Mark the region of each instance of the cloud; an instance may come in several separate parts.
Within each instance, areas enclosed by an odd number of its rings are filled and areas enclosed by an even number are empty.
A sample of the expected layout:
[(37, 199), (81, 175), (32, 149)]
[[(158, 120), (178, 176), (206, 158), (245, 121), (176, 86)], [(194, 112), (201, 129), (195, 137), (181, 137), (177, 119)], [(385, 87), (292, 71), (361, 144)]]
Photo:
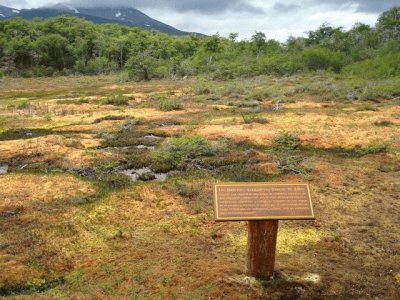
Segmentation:
[(198, 32), (210, 35), (216, 33), (227, 37), (230, 32), (238, 32), (240, 39), (250, 38), (255, 31), (263, 31), (268, 37), (283, 41), (289, 36), (303, 36), (308, 30), (314, 30), (323, 23), (327, 22), (334, 26), (342, 26), (347, 29), (358, 22), (374, 25), (380, 13), (396, 5), (400, 6), (400, 0), (305, 0), (301, 1), (296, 0), (163, 0), (35, 0), (0, 0), (0, 5), (18, 8), (29, 8), (53, 5), (59, 2), (65, 2), (79, 8), (85, 6), (125, 6), (134, 7), (139, 9), (153, 18), (182, 30)]
[(279, 2), (278, 2), (274, 4), (273, 9), (279, 12), (286, 13), (284, 12), (289, 12), (297, 10), (301, 8), (299, 5), (293, 4), (287, 4)]
[(322, 3), (327, 4), (333, 7), (339, 8), (355, 6), (357, 7), (357, 11), (362, 12), (375, 13), (379, 13), (395, 6), (400, 6), (400, 0), (337, 0), (333, 1), (327, 0), (314, 0), (312, 4), (317, 5)]

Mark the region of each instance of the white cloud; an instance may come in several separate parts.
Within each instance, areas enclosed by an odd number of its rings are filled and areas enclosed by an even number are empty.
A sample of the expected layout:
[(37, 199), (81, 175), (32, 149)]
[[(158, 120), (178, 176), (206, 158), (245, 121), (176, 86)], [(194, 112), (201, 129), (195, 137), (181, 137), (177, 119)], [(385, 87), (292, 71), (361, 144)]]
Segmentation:
[[(144, 9), (144, 12), (161, 21), (186, 31), (196, 31), (210, 35), (216, 33), (226, 37), (231, 32), (236, 32), (240, 34), (239, 38), (243, 39), (250, 38), (256, 30), (266, 33), (267, 37), (283, 41), (291, 35), (296, 36), (300, 36), (304, 35), (306, 31), (314, 30), (326, 21), (334, 26), (342, 26), (348, 29), (352, 27), (356, 22), (360, 22), (374, 25), (377, 19), (378, 13), (367, 13), (358, 11), (356, 6), (347, 7), (346, 10), (336, 9), (326, 10), (326, 7), (317, 7), (313, 6), (296, 9), (291, 9), (287, 12), (276, 11), (272, 5), (267, 4), (262, 7), (264, 13), (260, 15), (255, 15), (248, 12), (237, 12), (227, 11), (222, 13), (217, 16), (211, 15), (201, 15), (194, 13), (177, 13), (169, 10), (151, 9)], [(262, 6), (262, 1), (254, 1), (253, 5)]]

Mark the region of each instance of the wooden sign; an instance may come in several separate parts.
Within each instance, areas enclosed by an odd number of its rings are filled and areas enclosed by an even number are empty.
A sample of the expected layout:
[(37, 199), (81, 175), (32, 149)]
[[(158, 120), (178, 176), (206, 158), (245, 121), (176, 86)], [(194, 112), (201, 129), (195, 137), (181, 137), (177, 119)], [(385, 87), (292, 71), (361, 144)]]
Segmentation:
[(278, 228), (278, 220), (301, 220), (314, 219), (314, 214), (310, 194), (310, 190), (308, 184), (301, 184), (243, 183), (223, 183), (214, 185), (214, 199), (215, 221), (237, 221), (248, 220), (247, 265), (247, 275), (265, 279), (269, 279), (274, 274), (276, 247)]
[(296, 219), (314, 219), (314, 215), (312, 205), (309, 188), (308, 184), (282, 184), (260, 183), (225, 183), (214, 185), (214, 198), (215, 220), (221, 221), (258, 220), (273, 220)]

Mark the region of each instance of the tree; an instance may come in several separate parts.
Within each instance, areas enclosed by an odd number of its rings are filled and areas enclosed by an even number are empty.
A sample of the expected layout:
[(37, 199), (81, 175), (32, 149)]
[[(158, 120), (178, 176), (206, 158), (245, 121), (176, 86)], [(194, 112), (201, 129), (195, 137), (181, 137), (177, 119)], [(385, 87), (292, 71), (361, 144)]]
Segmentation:
[(400, 38), (400, 6), (398, 7), (394, 7), (386, 12), (382, 13), (378, 19), (377, 28), (381, 33), (382, 34), (385, 41), (390, 40), (399, 40)]
[(236, 41), (239, 35), (238, 33), (230, 33), (228, 37), (229, 40), (233, 43)]
[(67, 49), (68, 47), (68, 43), (67, 39), (58, 34), (48, 34), (50, 35), (45, 35), (38, 38), (36, 42), (36, 48), (41, 52), (39, 57), (40, 63), (46, 66), (49, 66), (57, 70), (62, 70), (67, 66), (68, 56), (69, 54)]
[(257, 50), (260, 51), (262, 48), (266, 43), (266, 37), (265, 33), (256, 31), (254, 35), (251, 37), (251, 41), (255, 44)]
[(214, 53), (219, 52), (220, 48), (221, 50), (220, 43), (221, 43), (220, 38), (218, 34), (216, 34), (206, 39), (204, 45), (205, 50), (208, 52)]
[(126, 68), (129, 73), (130, 78), (136, 81), (149, 80), (153, 78), (155, 74), (155, 69), (157, 65), (157, 61), (152, 55), (150, 51), (144, 51), (130, 57), (126, 64)]

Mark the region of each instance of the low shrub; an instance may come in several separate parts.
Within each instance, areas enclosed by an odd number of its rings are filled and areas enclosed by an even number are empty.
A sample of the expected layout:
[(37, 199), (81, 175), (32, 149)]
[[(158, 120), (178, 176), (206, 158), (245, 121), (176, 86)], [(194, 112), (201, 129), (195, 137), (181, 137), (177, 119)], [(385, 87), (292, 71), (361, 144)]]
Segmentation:
[(103, 121), (108, 121), (112, 120), (110, 121), (119, 120), (124, 120), (128, 117), (127, 116), (119, 115), (107, 115), (107, 116), (95, 119), (93, 122), (93, 124), (95, 124), (99, 123)]
[(272, 147), (274, 160), (279, 170), (283, 173), (287, 173), (306, 174), (312, 172), (313, 168), (312, 166), (307, 164), (307, 162), (300, 154), (300, 146), (301, 146), (299, 138), (295, 135), (285, 132), (284, 132), (273, 140)]
[(382, 120), (378, 121), (375, 121), (374, 124), (375, 126), (379, 126), (386, 127), (394, 125), (394, 123), (392, 121), (388, 120)]
[(57, 104), (77, 104), (77, 105), (89, 103), (89, 100), (85, 98), (81, 97), (83, 98), (75, 99), (62, 99), (57, 101)]
[(183, 109), (181, 104), (178, 100), (174, 99), (170, 99), (165, 98), (158, 100), (158, 109), (162, 111), (170, 111)]
[(300, 146), (300, 141), (298, 137), (287, 132), (284, 132), (274, 139), (272, 143), (272, 149), (279, 152), (292, 151), (298, 149)]
[(129, 103), (129, 99), (121, 94), (117, 94), (119, 95), (113, 95), (109, 96), (104, 99), (103, 99), (101, 103), (105, 105), (123, 106), (127, 106)]
[(269, 97), (270, 96), (270, 92), (268, 90), (264, 89), (260, 90), (254, 90), (248, 94), (246, 95), (246, 99), (249, 100), (263, 101), (264, 99)]
[(400, 97), (400, 76), (399, 78), (395, 78), (387, 80), (382, 81), (378, 81), (371, 83), (367, 83), (363, 89), (359, 97), (360, 100), (373, 100), (381, 98), (385, 99), (389, 99), (395, 97)]
[(258, 106), (259, 104), (260, 103), (256, 100), (250, 100), (252, 101), (241, 102), (237, 104), (238, 107), (247, 108), (253, 108)]
[(386, 79), (400, 75), (400, 53), (391, 53), (381, 57), (366, 60), (352, 64), (347, 66), (343, 68), (343, 73), (356, 76), (360, 78), (371, 79)]
[(285, 104), (292, 103), (296, 103), (296, 101), (291, 99), (277, 98), (278, 99), (273, 99), (272, 102), (275, 103)]
[(15, 107), (18, 109), (27, 109), (33, 106), (31, 104), (29, 101), (24, 101), (20, 103)]
[(195, 95), (208, 95), (214, 93), (214, 88), (210, 83), (206, 82), (199, 82), (193, 87), (193, 91)]
[(301, 56), (301, 60), (308, 70), (312, 71), (323, 70), (331, 70), (337, 73), (341, 71), (341, 70), (344, 65), (344, 55), (339, 52), (334, 52), (326, 48), (308, 48), (303, 51)]
[(352, 148), (342, 147), (340, 146), (328, 149), (327, 150), (341, 157), (349, 158), (356, 157), (360, 157), (371, 154), (386, 153), (389, 149), (389, 145), (385, 143), (381, 144), (371, 144), (364, 148), (360, 146), (350, 147)]
[(110, 173), (108, 174), (103, 174), (99, 175), (98, 180), (102, 182), (111, 188), (122, 188), (128, 186), (131, 182), (130, 178), (127, 176), (123, 174), (119, 173)]
[(196, 166), (198, 162), (195, 161), (202, 157), (216, 155), (216, 150), (207, 139), (197, 135), (190, 135), (192, 136), (174, 137), (164, 142), (159, 149), (154, 152), (154, 162), (157, 169), (184, 169), (191, 165), (192, 166)]
[(243, 120), (245, 124), (256, 123), (263, 124), (267, 124), (268, 122), (268, 120), (266, 118), (260, 117), (256, 114), (254, 113), (250, 113), (246, 114), (242, 113), (241, 115)]
[(353, 88), (345, 83), (336, 82), (331, 80), (316, 80), (296, 87), (293, 92), (295, 94), (299, 94), (304, 93), (312, 95), (320, 96), (322, 100), (344, 100), (350, 98), (348, 97), (355, 98), (352, 96), (354, 93), (354, 88)]
[(304, 158), (299, 155), (287, 155), (283, 156), (280, 156), (276, 161), (277, 166), (281, 173), (287, 173), (306, 174), (312, 172), (313, 168), (304, 164)]

